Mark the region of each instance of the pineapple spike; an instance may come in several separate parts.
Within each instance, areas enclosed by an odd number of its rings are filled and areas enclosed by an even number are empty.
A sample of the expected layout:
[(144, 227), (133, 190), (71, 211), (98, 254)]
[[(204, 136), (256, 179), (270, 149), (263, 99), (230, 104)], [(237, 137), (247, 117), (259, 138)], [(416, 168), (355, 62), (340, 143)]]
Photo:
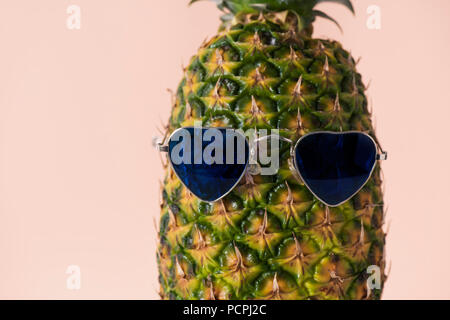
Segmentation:
[(359, 90), (356, 84), (356, 78), (354, 73), (353, 72), (352, 79), (352, 96), (354, 96), (354, 105), (357, 106), (359, 105)]
[(254, 86), (261, 84), (262, 87), (265, 87), (264, 82), (264, 77), (261, 73), (260, 71), (260, 67), (257, 67), (255, 70), (255, 74), (253, 78), (254, 80)]
[(368, 108), (368, 112), (371, 117), (373, 114), (373, 101), (371, 96), (369, 99)]
[(303, 82), (303, 77), (301, 74), (294, 88), (293, 94), (293, 98), (298, 98), (302, 96), (301, 90), (302, 80)]
[(273, 294), (276, 298), (280, 298), (280, 290), (279, 285), (277, 279), (277, 273), (275, 273), (273, 280), (272, 288), (272, 292)]
[(368, 283), (366, 283), (366, 296), (362, 299), (365, 300), (369, 300), (372, 294), (372, 290)]
[(206, 48), (209, 41), (208, 37), (207, 37), (203, 40), (202, 44), (201, 44), (199, 49), (203, 49)]
[(183, 269), (180, 264), (177, 256), (175, 256), (175, 260), (177, 276), (178, 276), (183, 279), (186, 279), (186, 275)]
[(221, 96), (220, 96), (219, 92), (221, 80), (221, 77), (219, 77), (217, 81), (213, 90), (213, 97), (216, 99), (220, 99)]
[(325, 56), (325, 62), (323, 67), (322, 76), (326, 77), (325, 78), (325, 86), (327, 89), (330, 83), (330, 72), (329, 61), (328, 56)]
[(153, 224), (154, 230), (157, 236), (154, 240), (156, 251), (157, 256), (160, 260), (162, 257), (161, 252), (159, 247), (158, 244), (160, 240), (160, 234), (156, 217), (153, 217)]
[(298, 47), (302, 47), (303, 45), (302, 41), (299, 37), (296, 29), (292, 27), (289, 30), (283, 34), (283, 41), (286, 43), (296, 44)]
[(234, 223), (229, 214), (225, 205), (224, 201), (221, 198), (220, 203), (219, 215), (225, 216), (224, 217), (225, 219), (229, 226), (234, 226)]
[(321, 55), (325, 54), (325, 58), (327, 55), (325, 53), (325, 48), (322, 42), (323, 41), (318, 40), (317, 42), (317, 46), (314, 49), (314, 56), (317, 57)]
[(196, 249), (198, 250), (206, 248), (207, 245), (202, 234), (197, 226), (195, 226), (198, 239), (198, 244), (197, 242)]
[(165, 89), (168, 91), (166, 92), (169, 92), (171, 99), (171, 104), (173, 108), (176, 104), (176, 96), (173, 90), (169, 88)]
[(260, 10), (259, 15), (257, 20), (260, 22), (264, 22), (265, 20), (265, 18), (262, 10), (261, 12)]
[(252, 94), (251, 99), (251, 110), (250, 112), (253, 118), (254, 118), (258, 115), (262, 114), (262, 112), (258, 106), (256, 100)]
[(194, 84), (192, 76), (190, 76), (188, 71), (186, 68), (184, 73), (186, 81), (186, 86), (188, 89), (189, 90), (188, 93), (192, 93), (193, 91), (193, 86)]
[[(315, 227), (316, 229), (320, 229), (324, 242), (328, 239), (332, 239), (334, 237), (334, 233), (331, 227), (333, 225), (332, 224), (330, 216), (330, 210), (328, 206), (325, 206), (325, 215), (324, 220), (320, 224)], [(322, 248), (323, 247), (324, 243), (321, 244)]]
[(244, 22), (247, 24), (251, 22), (251, 16), (253, 15), (249, 14), (245, 14), (247, 15), (244, 15)]
[(245, 270), (246, 268), (243, 261), (241, 252), (240, 251), (236, 245), (237, 244), (233, 244), (234, 246), (234, 247), (236, 258), (237, 259), (235, 267), (235, 271)]
[(341, 108), (339, 96), (339, 92), (337, 95), (336, 93), (336, 97), (335, 99), (333, 111), (337, 113), (341, 112)]
[(323, 72), (322, 74), (328, 78), (328, 76), (330, 71), (329, 67), (329, 63), (328, 56), (325, 56), (325, 62), (323, 68)]
[(319, 46), (319, 51), (322, 53), (324, 53), (325, 49), (325, 47), (322, 42), (322, 41), (319, 40), (318, 42)]
[(163, 130), (159, 127), (157, 125), (156, 129), (158, 132), (159, 133), (162, 135), (164, 135), (164, 134)]
[(186, 101), (185, 112), (184, 120), (188, 120), (192, 118), (192, 111), (193, 111), (191, 106), (188, 101)]
[(372, 78), (371, 80), (370, 78), (367, 84), (367, 85), (364, 86), (364, 90), (367, 91), (370, 87), (372, 82)]
[[(153, 220), (153, 225), (155, 233), (158, 235), (159, 238), (158, 224), (156, 218), (157, 217), (153, 217), (152, 222)], [(156, 247), (158, 247), (157, 245)]]
[(171, 206), (168, 206), (169, 222), (169, 227), (173, 228), (177, 228), (178, 227), (177, 225), (177, 221), (175, 216), (171, 208), (169, 207)]
[(356, 82), (356, 78), (354, 72), (352, 75), (352, 94), (354, 95), (358, 95), (359, 93), (358, 86), (357, 88)]
[(163, 120), (159, 117), (160, 125), (162, 127), (157, 126), (156, 128), (158, 132), (162, 135), (163, 135), (162, 141), (164, 142), (167, 137), (169, 133), (169, 126), (165, 124), (164, 124)]
[(246, 185), (251, 189), (256, 185), (252, 177), (252, 175), (246, 172), (245, 177), (246, 181), (245, 182)]
[(359, 241), (359, 242), (361, 245), (364, 244), (364, 239), (365, 233), (363, 219), (361, 216), (361, 222), (360, 220), (361, 226), (360, 234)]
[(211, 280), (209, 278), (209, 300), (216, 300), (215, 296), (214, 291), (213, 285)]
[(386, 229), (385, 233), (386, 235), (389, 234), (392, 222), (392, 220), (389, 220), (386, 225)]
[(218, 49), (215, 50), (216, 58), (216, 63), (221, 67), (222, 67), (224, 63), (224, 59), (222, 54), (220, 50)]
[(214, 109), (218, 103), (222, 108), (224, 106), (223, 102), (221, 100), (221, 96), (219, 91), (221, 86), (221, 77), (219, 77), (217, 81), (213, 90), (213, 98), (215, 99), (214, 103), (212, 107)]
[(385, 206), (387, 207), (383, 210), (382, 221), (382, 225), (386, 224), (385, 223), (386, 218), (388, 210), (389, 210), (389, 206)]
[(342, 110), (341, 107), (340, 103), (339, 94), (337, 94), (335, 100), (333, 109), (334, 115), (333, 120), (331, 120), (331, 122), (335, 119), (337, 118), (339, 122), (339, 129), (342, 133), (343, 129), (343, 123), (342, 118), (340, 114)]
[(224, 73), (224, 59), (222, 54), (220, 50), (218, 49), (215, 50), (216, 59), (216, 63), (218, 66), (215, 71), (214, 69), (213, 75), (217, 71), (218, 69), (223, 76)]
[(264, 241), (265, 247), (269, 248), (270, 251), (271, 249), (271, 248), (267, 238), (267, 233), (268, 221), (267, 208), (265, 208), (264, 216), (263, 218), (263, 222), (260, 226), (257, 235), (258, 237), (262, 237), (262, 238)]
[(300, 107), (298, 107), (297, 111), (296, 124), (297, 122), (296, 131), (298, 135), (302, 135), (304, 132), (302, 120), (301, 114)]
[[(392, 261), (389, 261), (389, 263), (388, 267), (387, 272), (384, 278), (385, 278), (385, 282), (389, 277), (391, 272), (392, 266)], [(384, 253), (385, 255), (385, 250)]]
[(243, 274), (247, 268), (246, 267), (242, 258), (241, 252), (239, 250), (235, 243), (233, 241), (234, 251), (235, 249), (236, 260), (237, 260), (232, 267), (231, 270), (232, 273), (239, 273), (239, 285), (237, 289), (238, 292), (242, 286), (244, 283), (244, 279)]
[(328, 225), (327, 226), (331, 225), (330, 212), (329, 206), (326, 205), (325, 208), (325, 214), (324, 225)]
[(274, 19), (276, 21), (281, 24), (285, 24), (288, 15), (288, 11), (283, 11), (281, 12), (277, 12), (273, 13)]
[(264, 45), (263, 44), (259, 36), (258, 31), (255, 31), (251, 44), (252, 48), (249, 52), (248, 54), (251, 56), (255, 56), (253, 55), (258, 51), (263, 52)]
[(294, 62), (295, 61), (299, 58), (298, 57), (294, 50), (292, 46), (290, 46), (290, 49), (289, 60), (292, 65)]
[(249, 196), (251, 199), (255, 199), (255, 197), (258, 192), (256, 189), (256, 183), (255, 183), (251, 173), (248, 171), (246, 171), (245, 174), (245, 185), (247, 188)]
[(296, 103), (294, 102), (300, 101), (304, 104), (308, 106), (309, 106), (309, 103), (304, 99), (301, 87), (303, 83), (303, 75), (300, 75), (298, 80), (291, 94), (292, 98), (291, 99), (291, 103)]
[(223, 199), (220, 199), (220, 202), (221, 208), (225, 214), (227, 214), (227, 210), (224, 202)]
[(345, 279), (336, 274), (335, 267), (333, 269), (329, 269), (328, 271), (330, 276), (330, 282), (332, 283), (332, 287), (328, 290), (328, 293), (335, 292), (336, 288), (339, 295), (339, 297), (344, 297), (343, 282), (344, 284)]
[(285, 200), (284, 205), (285, 206), (287, 210), (286, 214), (286, 223), (288, 223), (290, 219), (293, 215), (295, 210), (293, 208), (294, 200), (291, 189), (287, 181), (285, 181), (285, 183), (287, 190), (288, 194)]
[(164, 201), (163, 196), (164, 186), (161, 180), (159, 180), (159, 184), (160, 190), (159, 194), (160, 194), (159, 199), (161, 210), (164, 206)]
[(259, 234), (264, 236), (265, 237), (267, 226), (267, 218), (268, 220), (267, 213), (267, 209), (266, 207), (264, 214), (263, 222), (259, 229)]
[[(296, 249), (296, 256), (298, 259), (299, 257), (301, 261), (304, 257), (303, 251), (297, 238), (294, 232), (292, 232), (292, 234), (294, 241)], [(302, 268), (303, 270), (303, 267)]]
[(261, 40), (257, 31), (255, 31), (252, 42), (253, 46), (255, 46), (257, 48), (262, 48), (263, 45), (262, 44)]
[(294, 201), (291, 189), (287, 181), (285, 181), (285, 184), (287, 189), (288, 195), (286, 199), (286, 203), (290, 205), (293, 205)]

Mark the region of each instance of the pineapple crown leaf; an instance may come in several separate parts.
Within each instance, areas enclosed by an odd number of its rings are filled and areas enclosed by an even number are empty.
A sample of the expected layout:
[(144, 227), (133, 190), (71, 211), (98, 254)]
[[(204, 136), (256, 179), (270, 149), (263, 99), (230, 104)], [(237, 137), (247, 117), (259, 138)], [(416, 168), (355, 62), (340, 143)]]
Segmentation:
[[(354, 14), (355, 12), (351, 0), (209, 0), (216, 3), (218, 8), (223, 12), (222, 21), (230, 21), (235, 16), (243, 14), (249, 14), (263, 12), (277, 12), (288, 11), (292, 12), (302, 19), (305, 25), (313, 22), (316, 17), (321, 17), (332, 21), (341, 29), (337, 21), (324, 12), (314, 9), (318, 4), (327, 2), (336, 3), (343, 5), (347, 8)], [(201, 0), (191, 0), (189, 4), (192, 4)]]

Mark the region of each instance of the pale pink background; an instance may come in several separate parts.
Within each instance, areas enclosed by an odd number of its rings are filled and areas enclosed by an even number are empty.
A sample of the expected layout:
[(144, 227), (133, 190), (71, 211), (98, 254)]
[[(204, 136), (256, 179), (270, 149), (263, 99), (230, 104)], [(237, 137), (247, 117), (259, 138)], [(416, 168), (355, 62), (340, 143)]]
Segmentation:
[[(158, 217), (158, 180), (162, 173), (157, 154), (150, 146), (160, 121), (168, 118), (170, 101), (166, 88), (174, 89), (182, 75), (181, 69), (205, 38), (216, 33), (219, 13), (212, 3), (201, 2), (188, 10), (185, 0), (158, 1), (148, 0), (0, 0), (0, 298), (139, 298), (157, 298), (158, 285), (155, 258), (155, 234), (153, 219)], [(387, 249), (392, 268), (383, 298), (450, 298), (450, 212), (448, 202), (450, 194), (449, 144), (450, 98), (449, 80), (450, 72), (450, 2), (446, 0), (356, 0), (357, 18), (338, 5), (320, 5), (342, 23), (344, 34), (329, 22), (321, 20), (316, 23), (316, 35), (340, 40), (356, 57), (363, 56), (359, 68), (366, 82), (372, 80), (368, 93), (372, 99), (379, 137), (391, 157), (384, 164), (388, 218), (391, 222)], [(66, 267), (73, 264), (81, 266), (82, 290), (66, 290)], [(78, 4), (82, 10), (81, 30), (66, 29), (66, 9), (69, 4)], [(373, 3), (382, 8), (382, 30), (368, 30), (366, 9)]]

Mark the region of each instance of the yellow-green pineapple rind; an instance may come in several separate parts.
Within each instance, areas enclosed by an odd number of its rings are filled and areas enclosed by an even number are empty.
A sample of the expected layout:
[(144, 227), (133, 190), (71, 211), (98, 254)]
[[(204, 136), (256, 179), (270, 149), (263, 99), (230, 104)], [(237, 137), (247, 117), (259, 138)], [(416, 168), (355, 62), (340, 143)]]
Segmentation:
[[(168, 166), (162, 194), (158, 257), (162, 299), (380, 299), (385, 277), (383, 217), (383, 202), (379, 164), (367, 185), (351, 200), (336, 208), (327, 208), (293, 177), (288, 165), (289, 147), (284, 145), (278, 174), (273, 176), (252, 176), (247, 174), (239, 185), (221, 201), (211, 204), (200, 201), (185, 188)], [(185, 75), (177, 91), (167, 132), (201, 120), (204, 126), (221, 126), (248, 129), (255, 128), (280, 129), (281, 134), (295, 141), (303, 134), (319, 130), (341, 131), (354, 130), (367, 132), (375, 138), (361, 76), (357, 73), (354, 59), (338, 42), (311, 38), (311, 28), (300, 31), (286, 23), (292, 17), (275, 14), (257, 15), (249, 14), (236, 24), (204, 44), (185, 70)], [(372, 265), (379, 266), (382, 273), (382, 289), (367, 290), (366, 280), (370, 276), (366, 269)]]

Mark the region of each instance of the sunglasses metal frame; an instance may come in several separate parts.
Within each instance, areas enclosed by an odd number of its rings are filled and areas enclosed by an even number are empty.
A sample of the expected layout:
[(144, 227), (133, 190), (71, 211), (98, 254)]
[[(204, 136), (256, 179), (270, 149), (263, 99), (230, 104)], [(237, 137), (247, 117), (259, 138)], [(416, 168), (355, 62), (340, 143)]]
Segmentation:
[[(377, 142), (367, 133), (359, 131), (347, 131), (343, 132), (327, 131), (316, 131), (305, 134), (294, 143), (292, 140), (280, 135), (268, 135), (254, 140), (255, 144), (271, 137), (275, 136), (281, 140), (287, 142), (291, 145), (290, 150), (290, 159), (292, 160), (293, 164), (294, 175), (301, 184), (305, 185), (312, 194), (322, 203), (330, 207), (336, 207), (341, 205), (355, 196), (367, 183), (371, 177), (378, 161), (383, 160), (387, 160), (387, 152), (383, 151)], [(374, 145), (377, 152), (373, 166), (366, 180), (358, 190), (345, 200), (335, 205), (330, 205), (318, 196), (315, 193), (304, 180), (297, 165), (296, 153), (295, 151), (302, 139), (311, 135), (320, 134), (320, 133), (335, 134), (337, 135), (342, 134), (356, 133), (364, 135), (370, 138)], [(230, 189), (230, 190), (219, 198), (213, 201), (208, 201), (196, 196), (202, 201), (212, 203), (216, 202), (222, 199), (234, 190), (234, 189), (241, 181), (248, 169), (250, 160), (253, 155), (254, 151), (248, 141), (247, 137), (241, 133), (237, 131), (237, 129), (222, 127), (198, 127), (202, 129), (225, 129), (234, 131), (244, 137), (249, 147), (249, 156), (243, 172), (235, 184)], [(164, 141), (157, 144), (160, 152), (169, 152), (169, 145), (164, 145)], [(170, 156), (168, 156), (170, 165), (176, 176), (187, 189), (192, 192), (179, 177), (173, 166)], [(180, 130), (190, 128), (197, 128), (191, 126), (189, 127), (184, 127), (174, 130), (166, 141), (170, 141), (173, 135)], [(378, 153), (379, 150), (382, 153)]]
[[(237, 181), (225, 194), (218, 198), (212, 201), (205, 200), (200, 197), (196, 195), (195, 196), (202, 201), (209, 203), (214, 203), (222, 199), (235, 189), (236, 186), (240, 183), (246, 172), (249, 166), (251, 155), (252, 150), (250, 145), (246, 136), (236, 130), (238, 129), (223, 127), (197, 127), (190, 126), (178, 128), (172, 132), (168, 138), (167, 137), (167, 142), (169, 142), (174, 134), (179, 131), (185, 129), (193, 128), (204, 129), (222, 129), (234, 131), (236, 133), (241, 135), (245, 140), (249, 148), (249, 153), (248, 158), (243, 171), (241, 175), (237, 180)], [(189, 191), (189, 192), (193, 193), (186, 185), (183, 181), (179, 176), (174, 168), (170, 155), (168, 153), (168, 158), (171, 168), (177, 177), (181, 182)], [(157, 144), (160, 152), (165, 152), (169, 153), (169, 144), (166, 145), (162, 142)]]

